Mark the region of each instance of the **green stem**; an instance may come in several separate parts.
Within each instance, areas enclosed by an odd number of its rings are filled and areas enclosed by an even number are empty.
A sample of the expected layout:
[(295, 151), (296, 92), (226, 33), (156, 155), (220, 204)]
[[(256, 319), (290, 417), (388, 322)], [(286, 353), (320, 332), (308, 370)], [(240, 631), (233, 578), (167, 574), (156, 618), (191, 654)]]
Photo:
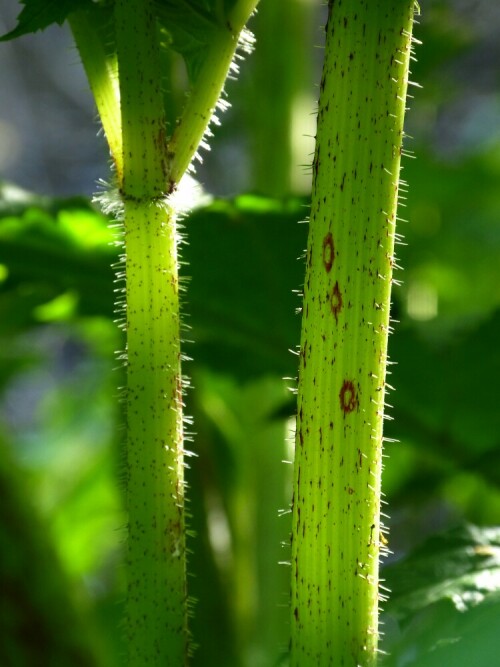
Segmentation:
[(175, 217), (172, 208), (165, 203), (166, 163), (165, 121), (159, 73), (159, 47), (153, 0), (116, 0), (116, 39), (120, 78), (121, 108), (123, 135), (123, 178), (121, 189), (124, 205), (126, 258), (127, 400), (127, 468), (128, 546), (127, 563), (128, 589), (126, 620), (128, 639), (128, 663), (130, 667), (142, 667), (146, 665), (180, 667), (186, 664), (188, 648), (184, 519), (184, 502), (178, 284)]
[(199, 147), (219, 101), (245, 24), (259, 0), (240, 0), (234, 7), (225, 25), (221, 26), (214, 34), (201, 71), (190, 94), (178, 125), (169, 143), (169, 155), (170, 159), (168, 176), (169, 190), (173, 191), (188, 168)]
[(371, 667), (376, 663), (378, 632), (378, 564), (381, 547), (380, 498), (383, 414), (398, 185), (413, 14), (413, 0), (337, 0), (329, 4), (324, 69), (319, 104), (317, 142), (313, 170), (313, 192), (303, 304), (294, 485), (292, 549), (291, 659), (292, 667), (354, 666)]
[(120, 183), (123, 174), (120, 105), (120, 96), (117, 72), (116, 55), (106, 52), (99, 32), (86, 11), (81, 10), (71, 14), (68, 20), (93, 94), (115, 167), (117, 179)]
[(309, 81), (312, 70), (307, 38), (312, 16), (312, 4), (306, 4), (301, 0), (287, 0), (287, 10), (283, 12), (283, 0), (267, 0), (260, 7), (254, 23), (257, 42), (257, 48), (250, 64), (252, 69), (248, 93), (250, 102), (247, 106), (247, 121), (252, 142), (252, 186), (259, 193), (275, 197), (286, 197), (292, 190), (292, 175), (296, 166), (293, 162), (292, 114), (294, 106), (300, 94), (304, 92), (305, 82)]
[(228, 23), (236, 33), (240, 33), (257, 6), (260, 0), (237, 0), (230, 12), (228, 18)]

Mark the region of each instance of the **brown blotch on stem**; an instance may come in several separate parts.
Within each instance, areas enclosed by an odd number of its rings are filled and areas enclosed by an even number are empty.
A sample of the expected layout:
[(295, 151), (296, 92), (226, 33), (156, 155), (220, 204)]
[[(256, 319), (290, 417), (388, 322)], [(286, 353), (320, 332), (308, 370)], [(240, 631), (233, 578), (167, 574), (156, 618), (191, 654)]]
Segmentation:
[(340, 404), (341, 408), (344, 413), (344, 415), (354, 411), (358, 406), (358, 400), (356, 390), (352, 381), (348, 380), (344, 380), (342, 387), (339, 394)]
[(342, 297), (339, 286), (337, 281), (334, 286), (331, 293), (330, 301), (331, 305), (331, 309), (335, 317), (337, 324), (338, 322), (338, 315), (342, 309), (343, 303)]
[(325, 268), (328, 274), (330, 272), (334, 261), (335, 255), (333, 238), (331, 232), (327, 232), (329, 233), (324, 237), (323, 242), (323, 261)]

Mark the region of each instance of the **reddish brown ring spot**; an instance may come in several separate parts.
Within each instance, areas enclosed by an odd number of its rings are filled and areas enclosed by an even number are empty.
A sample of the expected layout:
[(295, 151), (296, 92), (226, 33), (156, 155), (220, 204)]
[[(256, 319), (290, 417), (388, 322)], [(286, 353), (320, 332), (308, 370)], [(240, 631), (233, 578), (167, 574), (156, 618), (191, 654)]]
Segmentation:
[(358, 406), (358, 400), (356, 390), (352, 381), (348, 380), (344, 380), (342, 387), (339, 394), (340, 404), (342, 411), (346, 414), (351, 412), (355, 410)]
[(341, 293), (339, 287), (338, 282), (336, 282), (332, 290), (330, 301), (331, 303), (331, 309), (334, 315), (337, 323), (338, 321), (338, 315), (341, 310), (343, 305), (343, 301)]
[(327, 232), (329, 233), (324, 237), (323, 242), (323, 261), (325, 268), (328, 274), (330, 272), (334, 261), (335, 255), (333, 238), (331, 232)]

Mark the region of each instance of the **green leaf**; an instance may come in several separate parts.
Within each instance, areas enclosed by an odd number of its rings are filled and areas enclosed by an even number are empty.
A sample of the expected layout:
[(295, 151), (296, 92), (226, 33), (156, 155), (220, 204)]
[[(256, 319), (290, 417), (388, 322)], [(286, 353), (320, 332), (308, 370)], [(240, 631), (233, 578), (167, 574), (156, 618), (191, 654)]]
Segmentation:
[(303, 262), (296, 259), (302, 254), (306, 242), (307, 226), (296, 224), (305, 213), (303, 202), (298, 200), (281, 203), (265, 198), (242, 196), (231, 202), (216, 202), (210, 207), (193, 212), (186, 224), (188, 243), (182, 250), (182, 257), (189, 262), (186, 272), (190, 277), (186, 300), (186, 311), (189, 315), (188, 323), (192, 328), (192, 337), (196, 342), (195, 359), (217, 370), (245, 377), (271, 373), (286, 375), (296, 374), (296, 358), (288, 351), (297, 345), (299, 339), (300, 319), (295, 312), (300, 305), (299, 297), (292, 291), (303, 282)]
[(405, 559), (384, 569), (382, 573), (386, 586), (394, 591), (386, 604), (388, 637), (384, 648), (392, 654), (383, 664), (388, 666), (411, 665), (415, 667), (436, 667), (443, 664), (452, 664), (456, 667), (470, 665), (481, 667), (494, 664), (499, 651), (498, 630), (498, 616), (500, 609), (500, 527), (483, 528), (468, 525), (432, 537)]
[(113, 304), (113, 274), (111, 263), (116, 260), (116, 251), (109, 245), (113, 238), (104, 218), (82, 198), (55, 200), (35, 196), (11, 186), (1, 185), (0, 190), (0, 264), (3, 268), (4, 278), (0, 282), (0, 331), (10, 330), (35, 323), (37, 308), (65, 294), (77, 293), (78, 313), (112, 316)]
[(224, 1), (218, 0), (156, 0), (157, 17), (166, 37), (166, 45), (170, 46), (184, 58), (191, 83), (195, 81), (203, 63), (206, 52), (216, 30), (227, 29), (225, 17), (231, 6), (235, 4), (235, 0)]
[(158, 17), (165, 39), (166, 47), (170, 46), (184, 58), (191, 83), (195, 80), (203, 62), (203, 55), (207, 48), (214, 30), (217, 26), (217, 21), (213, 13), (205, 7), (205, 3), (184, 1), (158, 0), (156, 4)]
[(500, 527), (483, 528), (471, 525), (465, 525), (431, 537), (402, 561), (384, 568), (383, 576), (387, 586), (393, 591), (387, 604), (387, 611), (401, 620), (407, 621), (411, 615), (431, 604), (444, 600), (449, 600), (457, 610), (463, 612), (483, 602), (490, 596), (500, 596)]
[(24, 7), (18, 17), (18, 24), (12, 31), (0, 37), (0, 41), (8, 41), (29, 33), (34, 33), (45, 28), (54, 23), (61, 25), (70, 13), (76, 10), (91, 7), (93, 4), (91, 0), (21, 0)]

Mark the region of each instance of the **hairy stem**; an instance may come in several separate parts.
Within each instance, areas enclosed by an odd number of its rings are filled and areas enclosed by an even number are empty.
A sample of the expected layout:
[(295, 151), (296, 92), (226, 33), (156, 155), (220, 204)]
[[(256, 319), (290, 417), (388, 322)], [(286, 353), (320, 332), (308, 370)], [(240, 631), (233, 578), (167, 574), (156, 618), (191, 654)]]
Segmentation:
[(170, 191), (175, 188), (186, 171), (199, 147), (219, 101), (245, 24), (259, 0), (239, 0), (225, 22), (215, 33), (205, 58), (203, 67), (187, 101), (178, 125), (169, 143), (169, 155), (170, 159), (168, 177)]
[(166, 163), (165, 122), (159, 73), (158, 39), (153, 0), (116, 0), (116, 36), (120, 81), (123, 152), (123, 178), (121, 189), (124, 204), (126, 261), (127, 390), (127, 478), (128, 530), (126, 623), (128, 638), (128, 663), (130, 667), (142, 667), (146, 665), (180, 667), (186, 664), (187, 643), (183, 460), (182, 449), (182, 408), (180, 362), (178, 286), (175, 219), (173, 210), (165, 203)]
[(106, 53), (101, 36), (96, 27), (91, 21), (97, 17), (84, 10), (80, 10), (71, 14), (68, 20), (93, 94), (115, 167), (117, 180), (121, 181), (123, 175), (120, 100), (116, 58), (115, 54)]
[(378, 566), (380, 550), (380, 495), (383, 415), (398, 186), (413, 15), (413, 0), (330, 0), (326, 34), (326, 49), (319, 104), (317, 140), (313, 169), (313, 189), (303, 306), (294, 484), (292, 551), (291, 661), (293, 667), (353, 666), (370, 667), (376, 664), (378, 629)]

